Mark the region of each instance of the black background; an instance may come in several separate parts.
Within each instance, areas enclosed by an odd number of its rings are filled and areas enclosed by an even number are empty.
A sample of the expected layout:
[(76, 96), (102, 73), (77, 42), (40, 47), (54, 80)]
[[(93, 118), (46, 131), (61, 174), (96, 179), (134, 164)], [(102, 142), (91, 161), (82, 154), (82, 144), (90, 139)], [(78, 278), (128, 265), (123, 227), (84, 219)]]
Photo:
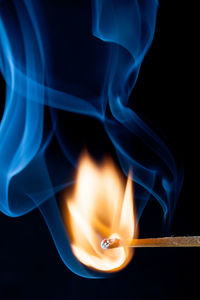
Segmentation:
[[(198, 291), (200, 262), (199, 257), (199, 249), (145, 249), (137, 250), (132, 261), (126, 269), (111, 279), (94, 280), (79, 278), (66, 268), (59, 256), (43, 219), (38, 210), (36, 210), (20, 218), (10, 218), (0, 213), (0, 299), (106, 299), (184, 299), (188, 296), (191, 300)], [(185, 45), (187, 44), (180, 7), (175, 7), (174, 1), (161, 1), (158, 13), (157, 26), (153, 43), (143, 63), (139, 77), (133, 93), (136, 111), (159, 132), (171, 149), (176, 160), (179, 164), (183, 161), (185, 149), (188, 143), (194, 148), (195, 141), (191, 142), (188, 120), (184, 106), (187, 85), (185, 79), (188, 75), (185, 68), (187, 57)], [(170, 234), (177, 235), (200, 235), (200, 226), (198, 208), (198, 189), (195, 184), (190, 187), (190, 192), (186, 198), (186, 190), (188, 186), (184, 183), (170, 230)], [(161, 210), (156, 202), (149, 202), (141, 218), (140, 225), (140, 234), (144, 236), (159, 235), (161, 231)], [(4, 92), (4, 83), (1, 77), (1, 94), (0, 109), (3, 110)], [(87, 126), (93, 123), (93, 128), (100, 126), (97, 121), (88, 120)], [(194, 156), (190, 163), (194, 164)], [(194, 177), (193, 172), (190, 177)]]

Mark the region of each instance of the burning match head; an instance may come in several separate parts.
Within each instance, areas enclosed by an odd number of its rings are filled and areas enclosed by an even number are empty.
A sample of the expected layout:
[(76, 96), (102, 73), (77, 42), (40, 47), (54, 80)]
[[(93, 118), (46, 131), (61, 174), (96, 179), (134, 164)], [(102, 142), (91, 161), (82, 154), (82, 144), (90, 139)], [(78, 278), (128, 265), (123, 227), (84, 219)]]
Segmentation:
[(102, 240), (101, 245), (102, 248), (105, 249), (110, 249), (115, 248), (120, 246), (120, 239), (118, 238), (109, 238), (111, 239), (106, 239)]

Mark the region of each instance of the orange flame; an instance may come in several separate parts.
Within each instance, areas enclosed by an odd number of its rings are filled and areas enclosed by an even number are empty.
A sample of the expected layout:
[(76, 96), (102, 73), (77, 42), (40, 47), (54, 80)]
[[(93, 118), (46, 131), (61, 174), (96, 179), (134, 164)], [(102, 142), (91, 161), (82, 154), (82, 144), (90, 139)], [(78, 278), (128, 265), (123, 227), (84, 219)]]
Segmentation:
[(105, 159), (101, 166), (97, 165), (86, 153), (81, 156), (79, 164), (75, 187), (71, 195), (67, 195), (64, 200), (64, 204), (61, 209), (65, 225), (71, 240), (71, 247), (74, 254), (80, 262), (87, 266), (95, 269), (99, 271), (110, 272), (119, 270), (126, 266), (132, 257), (133, 253), (133, 249), (120, 247), (115, 249), (105, 250), (101, 248), (101, 241), (105, 238), (119, 237), (122, 239), (130, 239), (134, 237), (135, 233), (135, 221), (133, 207), (133, 190), (132, 181), (130, 177), (127, 179), (126, 188), (122, 177), (111, 159)]

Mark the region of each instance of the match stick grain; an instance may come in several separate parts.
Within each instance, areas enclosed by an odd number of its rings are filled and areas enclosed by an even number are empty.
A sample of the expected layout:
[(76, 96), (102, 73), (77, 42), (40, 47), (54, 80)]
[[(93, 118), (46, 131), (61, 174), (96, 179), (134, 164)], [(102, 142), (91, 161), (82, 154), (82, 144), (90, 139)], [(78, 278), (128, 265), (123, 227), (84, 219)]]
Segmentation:
[(200, 236), (185, 236), (181, 237), (168, 237), (158, 238), (138, 239), (126, 240), (122, 240), (118, 238), (112, 239), (107, 239), (103, 240), (101, 244), (102, 248), (106, 249), (110, 249), (120, 247), (132, 247), (136, 248), (163, 247), (200, 247)]

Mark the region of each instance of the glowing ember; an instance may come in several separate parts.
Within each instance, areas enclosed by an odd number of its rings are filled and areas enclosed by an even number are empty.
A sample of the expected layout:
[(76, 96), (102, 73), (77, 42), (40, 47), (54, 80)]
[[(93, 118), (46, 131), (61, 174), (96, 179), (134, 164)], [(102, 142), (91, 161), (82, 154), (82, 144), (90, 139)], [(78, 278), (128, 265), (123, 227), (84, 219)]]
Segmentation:
[(112, 272), (122, 269), (131, 260), (133, 253), (133, 249), (120, 247), (115, 249), (104, 250), (101, 245), (102, 238), (115, 238), (130, 239), (134, 237), (135, 229), (135, 223), (133, 207), (133, 192), (132, 181), (129, 177), (125, 185), (122, 177), (111, 159), (106, 159), (100, 167), (90, 158), (88, 154), (83, 154), (79, 164), (75, 187), (71, 195), (66, 196), (62, 210), (63, 219), (70, 237), (72, 250), (75, 256), (85, 265), (100, 271)]

